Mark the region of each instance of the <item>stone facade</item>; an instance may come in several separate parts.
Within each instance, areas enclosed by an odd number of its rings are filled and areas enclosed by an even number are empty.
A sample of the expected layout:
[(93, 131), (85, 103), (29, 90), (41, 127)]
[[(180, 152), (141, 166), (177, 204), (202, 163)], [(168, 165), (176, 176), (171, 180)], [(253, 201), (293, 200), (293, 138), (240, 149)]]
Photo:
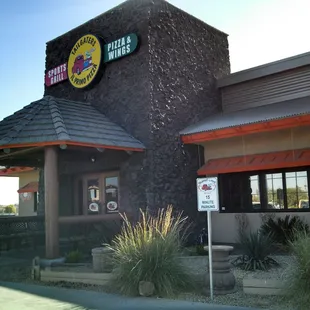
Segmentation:
[(48, 70), (66, 61), (72, 47), (78, 38), (88, 33), (96, 34), (108, 42), (132, 32), (139, 36), (139, 49), (134, 53), (104, 66), (100, 81), (88, 89), (81, 90), (73, 88), (68, 81), (45, 89), (45, 94), (68, 99), (89, 102), (143, 143), (148, 149), (142, 154), (134, 153), (120, 164), (120, 182), (122, 203), (126, 205), (126, 210), (136, 211), (140, 208), (148, 208), (153, 211), (172, 203), (176, 208), (184, 210), (197, 222), (195, 180), (197, 171), (203, 160), (203, 150), (197, 146), (183, 146), (180, 140), (179, 131), (189, 125), (207, 116), (220, 110), (220, 96), (215, 84), (217, 78), (230, 73), (230, 68), (227, 35), (213, 28), (162, 0), (130, 0), (48, 43), (47, 44), (46, 69)]

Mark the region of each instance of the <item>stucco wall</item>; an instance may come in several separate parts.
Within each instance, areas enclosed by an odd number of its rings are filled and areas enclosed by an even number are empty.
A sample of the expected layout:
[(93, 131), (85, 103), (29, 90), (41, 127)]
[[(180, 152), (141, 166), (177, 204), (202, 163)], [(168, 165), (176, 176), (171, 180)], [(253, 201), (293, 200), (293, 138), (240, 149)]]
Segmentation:
[[(251, 154), (255, 154), (294, 149), (309, 148), (310, 129), (309, 125), (304, 127), (294, 128), (285, 130), (262, 133), (258, 133), (241, 137), (237, 137), (228, 139), (222, 139), (211, 141), (204, 143), (204, 149), (205, 161), (212, 159), (230, 157)], [(236, 242), (238, 225), (235, 218), (236, 214), (234, 213), (222, 213), (214, 212), (212, 215), (212, 224), (213, 238), (214, 242), (227, 242), (232, 243)], [(259, 213), (246, 213), (249, 220), (249, 228), (253, 231), (257, 230), (261, 225), (261, 219)], [(277, 216), (282, 217), (288, 214), (297, 215), (305, 219), (310, 225), (310, 213), (278, 213)]]
[(295, 128), (269, 132), (259, 133), (226, 139), (221, 139), (207, 142), (203, 144), (204, 148), (205, 161), (211, 159), (231, 157), (252, 154), (256, 154), (296, 149), (308, 148), (310, 144), (309, 142), (310, 134), (310, 126), (304, 126)]
[[(23, 201), (20, 197), (19, 200), (19, 216), (33, 216), (37, 215), (37, 212), (34, 212), (34, 196), (33, 193), (30, 200)], [(20, 188), (26, 185), (31, 182), (39, 181), (39, 172), (37, 171), (29, 171), (31, 172), (26, 172), (19, 174), (19, 188)]]
[[(236, 213), (224, 213), (212, 212), (212, 239), (214, 242), (225, 243), (236, 243), (238, 238), (238, 222), (236, 219)], [(248, 220), (249, 225), (248, 227), (248, 231), (255, 231), (261, 227), (262, 221), (259, 213), (246, 213)], [(288, 212), (286, 213), (275, 213), (277, 217), (284, 217), (287, 215), (295, 216), (296, 215), (303, 219), (310, 225), (310, 213), (304, 213)]]

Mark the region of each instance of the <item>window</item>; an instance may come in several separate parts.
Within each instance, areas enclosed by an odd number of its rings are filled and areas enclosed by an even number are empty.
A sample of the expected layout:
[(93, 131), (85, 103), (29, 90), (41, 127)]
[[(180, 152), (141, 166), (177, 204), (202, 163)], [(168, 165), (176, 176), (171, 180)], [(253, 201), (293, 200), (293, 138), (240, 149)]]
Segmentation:
[(34, 198), (34, 212), (37, 212), (38, 208), (39, 200), (39, 196), (38, 192), (34, 192), (33, 194)]
[(224, 174), (219, 176), (220, 196), (221, 212), (249, 212), (280, 211), (309, 211), (309, 189), (308, 185), (310, 174), (310, 167), (302, 169), (286, 169), (270, 171), (250, 172)]
[(117, 173), (104, 173), (100, 174), (95, 174), (79, 176), (76, 181), (76, 185), (75, 206), (74, 210), (75, 215), (85, 215), (94, 216), (100, 214), (113, 213), (118, 212), (119, 208), (119, 178)]

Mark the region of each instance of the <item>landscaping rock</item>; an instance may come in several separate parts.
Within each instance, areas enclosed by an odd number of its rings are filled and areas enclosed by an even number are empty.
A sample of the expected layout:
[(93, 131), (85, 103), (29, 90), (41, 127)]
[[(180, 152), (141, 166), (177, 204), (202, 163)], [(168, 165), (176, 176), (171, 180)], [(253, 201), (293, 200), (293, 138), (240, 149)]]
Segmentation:
[(155, 289), (155, 287), (153, 283), (152, 282), (144, 281), (140, 281), (139, 284), (139, 292), (140, 296), (146, 297), (150, 297), (150, 296), (154, 295)]

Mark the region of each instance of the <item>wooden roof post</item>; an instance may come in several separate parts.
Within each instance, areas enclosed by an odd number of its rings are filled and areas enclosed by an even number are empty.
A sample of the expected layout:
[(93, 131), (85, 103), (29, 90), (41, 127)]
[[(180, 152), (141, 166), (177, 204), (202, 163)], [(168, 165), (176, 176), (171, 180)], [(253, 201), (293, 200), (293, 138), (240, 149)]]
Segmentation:
[(53, 258), (57, 258), (59, 255), (59, 244), (58, 211), (59, 213), (58, 198), (59, 187), (58, 178), (58, 160), (57, 147), (53, 146), (45, 147), (44, 177), (45, 193), (45, 222), (46, 244), (46, 258), (52, 259)]

